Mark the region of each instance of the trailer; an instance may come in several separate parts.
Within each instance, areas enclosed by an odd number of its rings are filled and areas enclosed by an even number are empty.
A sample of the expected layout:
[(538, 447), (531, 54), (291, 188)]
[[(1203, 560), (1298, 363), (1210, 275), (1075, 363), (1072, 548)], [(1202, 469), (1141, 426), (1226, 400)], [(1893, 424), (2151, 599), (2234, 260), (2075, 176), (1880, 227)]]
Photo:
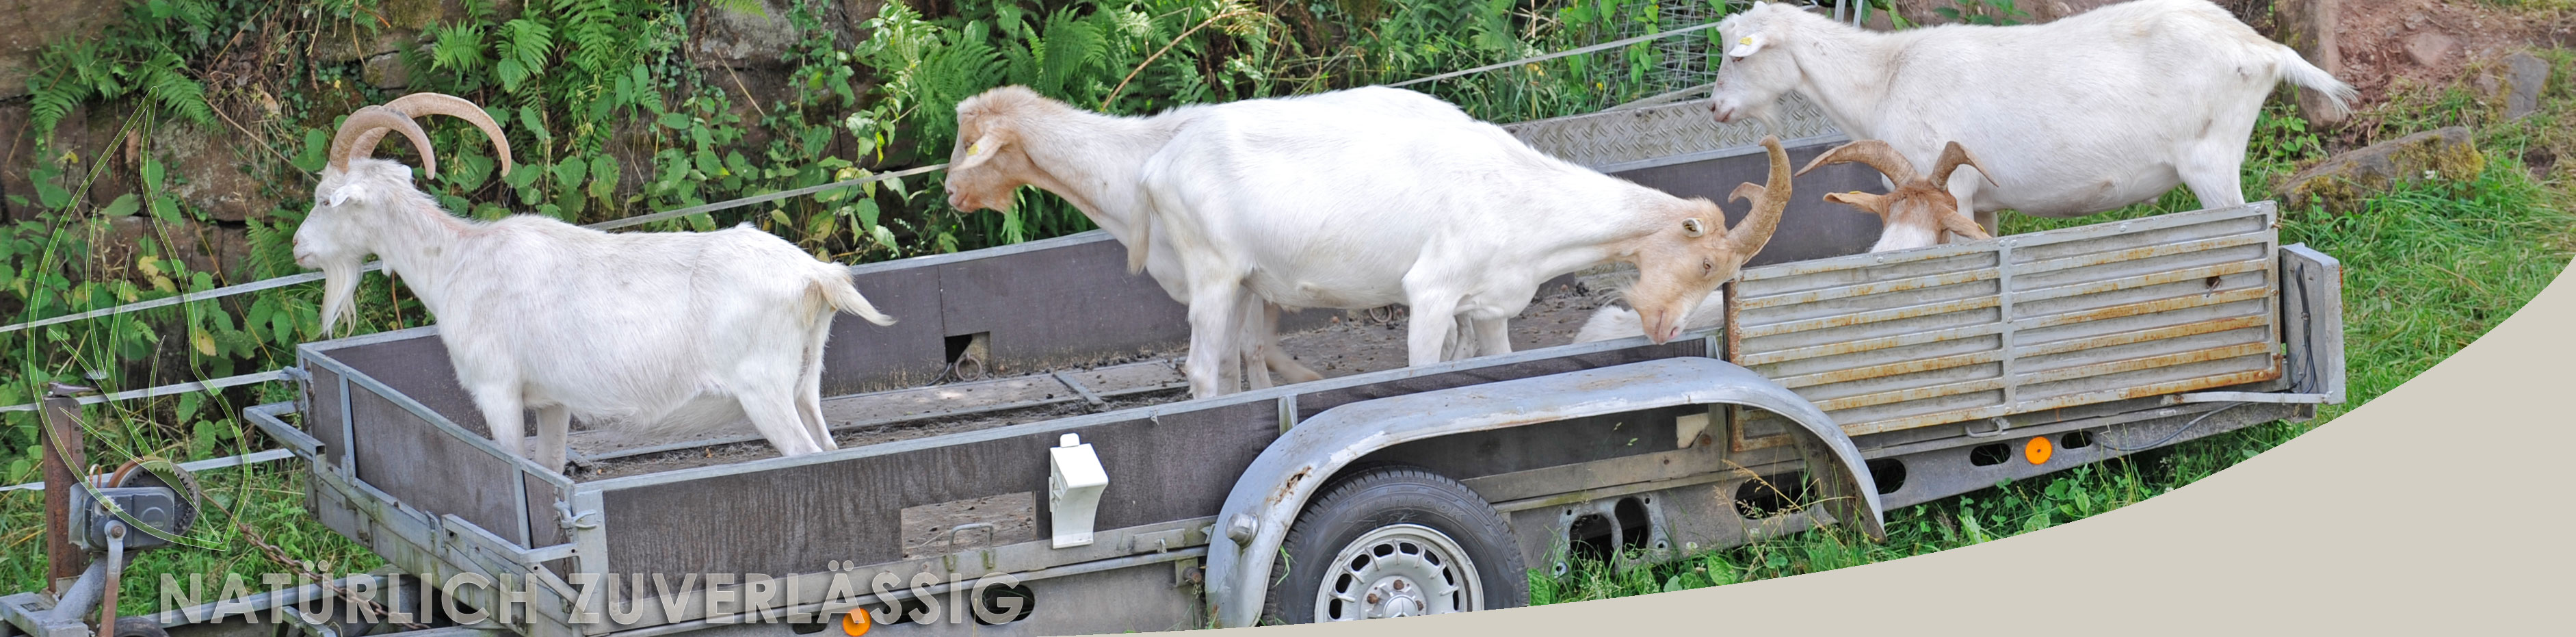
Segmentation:
[[(1512, 327), (1516, 353), (1405, 368), (1401, 328), (1372, 314), (1308, 310), (1283, 317), (1283, 344), (1327, 379), (1195, 400), (1177, 366), (1187, 336), (1183, 309), (1146, 278), (1124, 272), (1120, 246), (1096, 232), (985, 250), (852, 266), (855, 283), (900, 324), (885, 328), (837, 318), (825, 363), (825, 411), (841, 449), (781, 458), (746, 428), (682, 439), (640, 440), (575, 428), (571, 468), (560, 474), (500, 451), (454, 378), (434, 326), (302, 345), (300, 399), (248, 409), (249, 418), (305, 460), (308, 504), (321, 523), (385, 557), (412, 594), (390, 598), (439, 632), (514, 632), (535, 637), (763, 634), (1081, 634), (1359, 619), (1524, 606), (1528, 571), (1564, 574), (1576, 559), (1606, 559), (1623, 568), (1831, 525), (1879, 537), (1884, 511), (2270, 421), (2307, 418), (2343, 396), (2339, 263), (2303, 246), (2279, 244), (2274, 206), (2264, 202), (1888, 253), (1861, 253), (1877, 235), (1875, 218), (1818, 201), (1819, 193), (1878, 188), (1866, 168), (1834, 165), (1806, 175), (1772, 244), (1727, 287), (1725, 325), (1658, 345), (1641, 338), (1566, 345), (1615, 272), (1559, 278)], [(1716, 196), (1766, 171), (1754, 128), (1710, 124), (1697, 102), (1614, 110), (1511, 127), (1543, 150), (1683, 196)], [(267, 615), (210, 617), (211, 605), (162, 613), (172, 633), (266, 632)], [(1843, 140), (1808, 107), (1792, 103), (1792, 160), (1802, 162)], [(310, 634), (384, 633), (382, 625), (285, 615)], [(1596, 126), (1665, 126), (1673, 147), (1581, 131)], [(234, 606), (254, 610), (319, 594), (305, 590)]]

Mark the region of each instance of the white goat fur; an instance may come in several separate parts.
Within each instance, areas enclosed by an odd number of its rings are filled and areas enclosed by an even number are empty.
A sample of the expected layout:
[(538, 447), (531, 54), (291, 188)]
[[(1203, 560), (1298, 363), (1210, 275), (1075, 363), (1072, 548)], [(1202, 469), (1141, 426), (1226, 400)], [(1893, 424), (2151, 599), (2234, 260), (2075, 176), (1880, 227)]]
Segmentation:
[[(1645, 336), (1642, 318), (1635, 309), (1618, 305), (1606, 305), (1596, 309), (1579, 329), (1571, 342), (1582, 343)], [(1683, 323), (1683, 331), (1697, 331), (1716, 327), (1723, 323), (1724, 291), (1713, 291), (1698, 305), (1690, 311)]]
[(786, 241), (746, 225), (714, 232), (606, 233), (526, 214), (485, 223), (451, 216), (411, 184), (411, 169), (391, 161), (360, 157), (322, 171), (313, 211), (294, 237), (297, 263), (326, 271), (325, 331), (350, 304), (360, 260), (378, 254), (433, 314), (460, 383), (471, 395), (500, 447), (523, 456), (523, 407), (537, 411), (539, 464), (560, 472), (570, 418), (646, 431), (717, 426), (745, 416), (786, 456), (836, 449), (819, 409), (821, 357), (834, 311), (851, 312), (879, 325), (892, 324), (855, 289), (844, 266), (819, 261)]
[(1195, 396), (1219, 393), (1216, 363), (1197, 354), (1227, 350), (1236, 331), (1224, 311), (1248, 291), (1284, 307), (1366, 308), (1402, 302), (1409, 307), (1408, 362), (1416, 366), (1441, 360), (1460, 317), (1472, 322), (1477, 351), (1487, 354), (1511, 351), (1504, 323), (1529, 305), (1542, 282), (1556, 275), (1608, 262), (1635, 262), (1642, 273), (1629, 298), (1639, 301), (1650, 337), (1660, 343), (1677, 333), (1680, 315), (1727, 278), (1767, 240), (1789, 193), (1786, 159), (1776, 140), (1764, 140), (1775, 162), (1769, 193), (1749, 183), (1737, 190), (1757, 200), (1756, 211), (1730, 234), (1715, 202), (1686, 200), (1541, 154), (1492, 124), (1395, 117), (1318, 99), (1242, 101), (1200, 116), (1144, 165), (1141, 176), (1159, 236), (1189, 271), (1192, 340), (1187, 368)]
[(2159, 196), (2181, 183), (2209, 207), (2242, 204), (2240, 168), (2255, 120), (2268, 93), (2282, 81), (2323, 92), (2339, 111), (2355, 92), (2286, 46), (2271, 42), (2208, 0), (2131, 0), (2044, 24), (2015, 26), (1946, 25), (1884, 33), (1863, 30), (1784, 4), (1762, 3), (1727, 19), (1718, 27), (1727, 48), (1711, 104), (1717, 121), (1770, 117), (1773, 101), (1789, 90), (1806, 95), (1850, 138), (1884, 140), (1920, 169), (1928, 168), (1948, 141), (1972, 147), (1995, 174), (1990, 186), (1975, 168), (1956, 171), (1945, 185), (1990, 233), (1996, 229), (1995, 211), (2007, 208), (2036, 216), (2078, 217)]
[[(962, 101), (956, 108), (960, 129), (946, 180), (950, 206), (961, 211), (1009, 208), (1013, 189), (1029, 184), (1059, 195), (1130, 250), (1131, 270), (1140, 268), (1177, 301), (1188, 303), (1188, 280), (1163, 233), (1151, 231), (1152, 220), (1145, 218), (1138, 174), (1145, 162), (1180, 130), (1204, 114), (1233, 108), (1246, 102), (1180, 106), (1155, 115), (1136, 117), (1102, 114), (1052, 100), (1021, 86), (1004, 86)], [(1270, 386), (1272, 370), (1293, 384), (1322, 377), (1294, 360), (1278, 347), (1276, 324), (1279, 307), (1242, 294), (1238, 310), (1244, 333), (1235, 342), (1242, 345), (1237, 363), (1227, 366), (1224, 383), (1230, 388), (1247, 379), (1254, 390)], [(1370, 87), (1287, 99), (1340, 104), (1386, 116), (1405, 116), (1463, 123), (1474, 121), (1456, 106), (1416, 91), (1382, 87)]]

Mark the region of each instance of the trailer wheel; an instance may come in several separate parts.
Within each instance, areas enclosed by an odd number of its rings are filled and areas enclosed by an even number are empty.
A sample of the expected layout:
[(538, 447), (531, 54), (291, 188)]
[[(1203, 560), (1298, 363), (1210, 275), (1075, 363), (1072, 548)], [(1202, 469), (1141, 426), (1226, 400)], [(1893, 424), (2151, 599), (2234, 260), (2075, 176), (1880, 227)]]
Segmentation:
[(1338, 621), (1515, 607), (1527, 604), (1527, 582), (1520, 556), (1506, 522), (1487, 502), (1458, 482), (1419, 467), (1388, 465), (1364, 469), (1337, 481), (1301, 511), (1281, 546), (1287, 554), (1266, 596), (1266, 615), (1282, 623)]

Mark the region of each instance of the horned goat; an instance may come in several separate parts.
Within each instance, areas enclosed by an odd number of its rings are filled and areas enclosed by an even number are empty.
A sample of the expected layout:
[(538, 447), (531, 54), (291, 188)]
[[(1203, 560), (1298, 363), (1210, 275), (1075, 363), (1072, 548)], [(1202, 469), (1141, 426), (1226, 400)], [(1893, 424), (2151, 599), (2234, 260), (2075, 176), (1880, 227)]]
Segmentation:
[[(1204, 113), (1229, 108), (1229, 104), (1185, 105), (1152, 116), (1128, 117), (1091, 112), (1041, 95), (1023, 86), (1002, 86), (961, 101), (956, 108), (958, 132), (945, 182), (950, 207), (962, 211), (1011, 209), (1016, 189), (1026, 184), (1057, 194), (1129, 249), (1131, 270), (1147, 273), (1176, 301), (1188, 302), (1187, 279), (1160, 233), (1149, 232), (1136, 179), (1142, 165), (1184, 126)], [(1280, 307), (1243, 294), (1237, 309), (1246, 332), (1235, 342), (1243, 346), (1225, 381), (1232, 387), (1239, 372), (1256, 389), (1269, 387), (1273, 371), (1290, 384), (1322, 378), (1279, 348), (1276, 326)], [(1298, 98), (1374, 106), (1384, 112), (1463, 122), (1473, 121), (1455, 105), (1410, 90), (1371, 87)]]
[(1158, 233), (1189, 272), (1191, 343), (1186, 371), (1197, 397), (1223, 393), (1212, 352), (1230, 351), (1239, 332), (1226, 309), (1247, 292), (1284, 307), (1366, 308), (1400, 302), (1409, 306), (1408, 365), (1439, 361), (1456, 324), (1442, 317), (1467, 317), (1483, 354), (1511, 351), (1504, 322), (1531, 303), (1540, 284), (1557, 275), (1605, 263), (1631, 262), (1641, 274), (1627, 296), (1640, 309), (1646, 335), (1660, 343), (1677, 335), (1684, 314), (1768, 242), (1791, 193), (1786, 155), (1774, 137), (1763, 140), (1773, 159), (1768, 185), (1737, 189), (1757, 202), (1751, 214), (1730, 232), (1715, 201), (1680, 198), (1540, 153), (1492, 124), (1395, 117), (1325, 100), (1249, 100), (1203, 114), (1150, 159), (1140, 172)]
[(1925, 247), (1946, 243), (1952, 233), (1973, 240), (1993, 238), (1977, 222), (1959, 211), (1958, 201), (1942, 187), (1958, 168), (1969, 168), (1990, 180), (1992, 172), (1984, 169), (1976, 157), (1957, 142), (1947, 143), (1930, 173), (1917, 173), (1912, 165), (1887, 144), (1878, 140), (1859, 140), (1828, 150), (1796, 173), (1801, 176), (1823, 165), (1858, 162), (1873, 168), (1897, 185), (1885, 195), (1856, 192), (1825, 194), (1824, 201), (1849, 205), (1881, 217), (1883, 232), (1870, 251), (1877, 252)]
[[(1928, 166), (1949, 140), (1978, 149), (1987, 165), (1953, 174), (1945, 186), (1990, 234), (2001, 208), (2049, 218), (2082, 216), (2159, 196), (2180, 183), (2210, 207), (2243, 204), (2240, 169), (2250, 135), (2265, 97), (2282, 81), (2323, 92), (2338, 112), (2356, 92), (2285, 45), (2271, 42), (2209, 0), (2131, 0), (2044, 24), (2012, 26), (1945, 25), (1878, 34), (1784, 4), (1762, 3), (1726, 19), (1717, 27), (1727, 48), (1711, 97), (1715, 120), (1772, 119), (1776, 99), (1793, 90), (1818, 105), (1829, 120), (1854, 139), (1881, 139), (1916, 167)], [(1999, 171), (1988, 187), (1978, 183), (1987, 166)]]
[(368, 155), (385, 134), (398, 131), (419, 150), (424, 171), (434, 179), (437, 158), (414, 116), (451, 115), (472, 122), (493, 142), (504, 173), (510, 169), (510, 149), (496, 122), (476, 105), (451, 95), (417, 93), (352, 113), (339, 127), (316, 188), (314, 208), (293, 237), (295, 261), (325, 273), (324, 332), (352, 310), (361, 260), (379, 255), (387, 271), (400, 277), (434, 316), (455, 371), (502, 449), (523, 457), (524, 409), (535, 410), (539, 445), (534, 461), (561, 472), (570, 420), (648, 431), (706, 428), (745, 417), (783, 454), (792, 456), (836, 448), (820, 411), (821, 356), (834, 312), (849, 312), (881, 326), (893, 323), (856, 290), (845, 267), (819, 261), (782, 239), (745, 225), (715, 232), (605, 233), (530, 214), (483, 222), (452, 217), (412, 184), (411, 168)]

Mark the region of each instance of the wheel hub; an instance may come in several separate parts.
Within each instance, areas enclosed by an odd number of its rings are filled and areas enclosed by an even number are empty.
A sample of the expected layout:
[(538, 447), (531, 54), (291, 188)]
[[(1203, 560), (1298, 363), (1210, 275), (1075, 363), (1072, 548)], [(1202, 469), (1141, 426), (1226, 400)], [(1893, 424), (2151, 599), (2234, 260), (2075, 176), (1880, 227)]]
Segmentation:
[(1481, 609), (1482, 602), (1474, 567), (1456, 542), (1437, 530), (1411, 523), (1378, 528), (1346, 545), (1333, 562), (1317, 593), (1316, 621), (1342, 621), (1458, 612)]

